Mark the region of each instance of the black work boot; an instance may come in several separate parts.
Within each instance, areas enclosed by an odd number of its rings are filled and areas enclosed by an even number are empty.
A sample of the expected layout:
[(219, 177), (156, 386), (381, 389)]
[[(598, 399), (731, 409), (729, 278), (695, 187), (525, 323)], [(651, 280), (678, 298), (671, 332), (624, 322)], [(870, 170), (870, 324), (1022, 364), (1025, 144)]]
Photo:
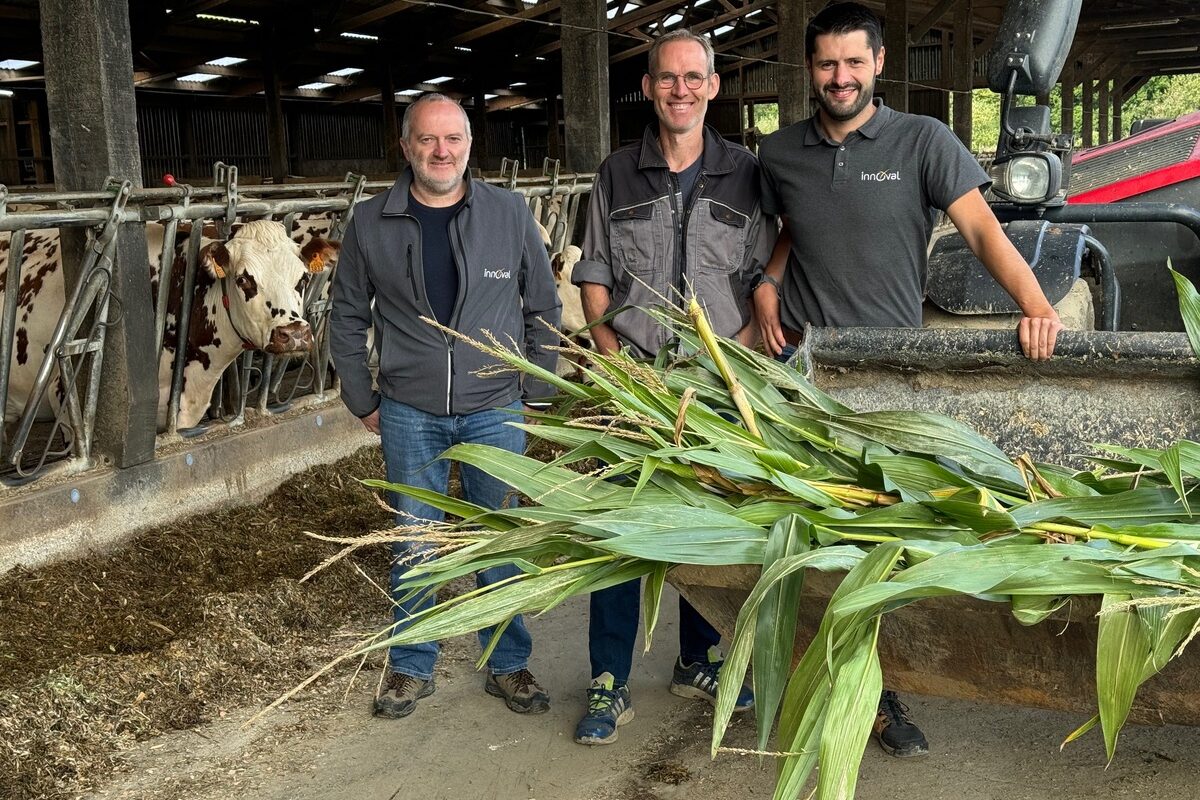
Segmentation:
[(881, 696), (878, 709), (878, 715), (874, 725), (873, 731), (882, 749), (889, 754), (898, 757), (914, 757), (928, 754), (928, 743), (923, 733), (908, 717), (909, 708), (899, 700), (897, 694), (893, 691), (885, 690)]

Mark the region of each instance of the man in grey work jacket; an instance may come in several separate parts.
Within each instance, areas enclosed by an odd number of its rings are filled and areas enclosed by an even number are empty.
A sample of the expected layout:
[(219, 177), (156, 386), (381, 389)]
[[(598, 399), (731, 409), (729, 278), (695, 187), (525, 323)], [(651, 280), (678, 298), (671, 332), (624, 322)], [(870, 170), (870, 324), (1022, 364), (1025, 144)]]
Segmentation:
[[(590, 323), (617, 307), (662, 305), (664, 297), (677, 302), (694, 294), (707, 311), (716, 333), (751, 344), (755, 337), (748, 294), (753, 278), (762, 271), (775, 238), (774, 220), (761, 214), (758, 197), (758, 165), (751, 152), (726, 141), (703, 123), (707, 105), (720, 88), (709, 40), (682, 29), (659, 38), (649, 52), (649, 73), (643, 77), (642, 90), (653, 103), (659, 125), (649, 127), (640, 143), (617, 150), (602, 163), (590, 203), (582, 257), (571, 279), (580, 286), (584, 315)], [(634, 581), (591, 594), (589, 637), (592, 682), (588, 692), (588, 711), (576, 728), (575, 740), (582, 744), (609, 744), (617, 739), (617, 727), (634, 716), (628, 682), (639, 618), (640, 582)], [(719, 669), (718, 632), (681, 597), (680, 602), (680, 655), (674, 668), (670, 692), (715, 703)], [(606, 354), (624, 346), (642, 358), (654, 355), (667, 341), (667, 332), (637, 307), (591, 329), (597, 349)], [(751, 709), (754, 696), (743, 686), (735, 710)]]
[[(752, 296), (767, 353), (778, 354), (806, 323), (821, 327), (920, 327), (927, 266), (927, 248), (937, 210), (945, 211), (981, 262), (1024, 312), (1017, 331), (1023, 352), (1032, 359), (1049, 359), (1062, 325), (1026, 262), (1010, 243), (979, 190), (990, 183), (987, 175), (945, 124), (933, 118), (896, 112), (871, 98), (884, 61), (881, 24), (870, 10), (854, 2), (826, 6), (808, 23), (805, 40), (806, 60), (819, 110), (816, 115), (765, 137), (760, 146), (763, 206), (785, 221), (771, 261)], [(899, 757), (927, 754), (927, 741), (894, 692), (886, 690), (881, 697), (874, 732), (884, 751)]]
[[(528, 358), (553, 371), (557, 356), (542, 346), (558, 344), (558, 337), (539, 320), (558, 326), (560, 305), (547, 255), (532, 217), (520, 196), (466, 177), (472, 135), (466, 114), (455, 100), (431, 93), (414, 100), (403, 117), (401, 145), (409, 165), (390, 190), (358, 205), (347, 233), (333, 287), (330, 349), (340, 377), (342, 400), (369, 430), (380, 435), (389, 481), (446, 492), (450, 465), (437, 457), (451, 445), (467, 442), (489, 444), (522, 453), (525, 434), (508, 423), (519, 420), (524, 401), (549, 396), (549, 388), (509, 372), (487, 376), (478, 373), (495, 359), (420, 320), (423, 315), (479, 341), (486, 330), (504, 342), (521, 342)], [(519, 714), (547, 711), (550, 698), (526, 668), (532, 641), (519, 615), (505, 628), (489, 658), (485, 689)], [(376, 716), (406, 717), (433, 690), (437, 642), (392, 647), (388, 682), (374, 704)], [(506, 503), (508, 486), (475, 468), (462, 464), (460, 474), (464, 499), (491, 509)], [(441, 511), (408, 497), (392, 495), (398, 525), (412, 526), (443, 519)], [(391, 587), (394, 594), (409, 564), (430, 546), (413, 543), (395, 543)], [(373, 325), (379, 356), (377, 391), (367, 364), (367, 330)], [(397, 626), (433, 600), (407, 600), (393, 607)], [(517, 574), (516, 567), (500, 567), (477, 573), (480, 586)], [(485, 650), (495, 630), (487, 628), (478, 634)]]

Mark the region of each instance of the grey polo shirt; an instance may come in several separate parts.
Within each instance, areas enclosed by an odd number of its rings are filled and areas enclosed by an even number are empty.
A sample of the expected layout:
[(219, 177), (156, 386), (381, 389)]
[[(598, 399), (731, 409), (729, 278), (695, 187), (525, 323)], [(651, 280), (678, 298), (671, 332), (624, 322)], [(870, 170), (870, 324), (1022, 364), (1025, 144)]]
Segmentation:
[(782, 322), (799, 331), (806, 322), (822, 327), (920, 327), (927, 270), (927, 248), (937, 213), (968, 192), (990, 184), (988, 176), (945, 124), (933, 118), (896, 112), (876, 100), (877, 110), (869, 121), (839, 144), (828, 139), (815, 117), (796, 123), (765, 138), (760, 145), (763, 212), (787, 215), (793, 245), (783, 283)]

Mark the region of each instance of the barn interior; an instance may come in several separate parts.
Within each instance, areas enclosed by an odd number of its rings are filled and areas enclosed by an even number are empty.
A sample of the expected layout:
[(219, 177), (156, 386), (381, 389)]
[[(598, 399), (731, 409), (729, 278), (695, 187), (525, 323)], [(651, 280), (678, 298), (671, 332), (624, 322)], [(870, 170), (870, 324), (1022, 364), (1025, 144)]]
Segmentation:
[[(637, 139), (650, 114), (638, 88), (650, 40), (658, 34), (684, 26), (713, 37), (722, 87), (708, 118), (727, 138), (754, 145), (756, 104), (778, 103), (780, 125), (806, 116), (808, 89), (803, 64), (803, 23), (825, 0), (344, 0), (333, 2), (310, 0), (127, 0), (14, 0), (0, 4), (0, 184), (46, 186), (56, 184), (48, 92), (80, 97), (113, 91), (80, 76), (90, 71), (79, 52), (64, 54), (81, 66), (79, 77), (61, 68), (60, 87), (45, 68), (47, 54), (73, 25), (101, 29), (102, 20), (129, 9), (128, 51), (143, 185), (161, 185), (163, 175), (207, 180), (215, 160), (238, 164), (244, 183), (256, 176), (279, 182), (291, 176), (341, 176), (348, 170), (375, 176), (399, 170), (398, 116), (412, 97), (432, 89), (460, 98), (473, 117), (475, 166), (498, 171), (508, 158), (537, 169), (546, 158), (560, 160), (567, 171), (590, 172), (612, 147)], [(1082, 90), (1079, 125), (1071, 101), (1063, 107), (1062, 131), (1077, 131), (1084, 147), (1121, 137), (1123, 102), (1152, 76), (1200, 71), (1200, 6), (1187, 0), (1083, 0), (1079, 29), (1060, 82)], [(879, 92), (891, 106), (944, 119), (975, 150), (992, 149), (993, 142), (971, 142), (971, 88), (985, 87), (984, 58), (1008, 0), (880, 0), (868, 3), (884, 17), (888, 61)]]

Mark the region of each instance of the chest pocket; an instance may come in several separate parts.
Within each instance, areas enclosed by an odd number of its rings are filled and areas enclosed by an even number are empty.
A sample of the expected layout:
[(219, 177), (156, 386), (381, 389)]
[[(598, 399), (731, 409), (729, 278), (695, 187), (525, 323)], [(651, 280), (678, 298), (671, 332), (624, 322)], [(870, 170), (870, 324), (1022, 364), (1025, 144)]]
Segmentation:
[(698, 262), (692, 265), (696, 270), (726, 274), (737, 271), (742, 265), (744, 259), (749, 217), (733, 208), (708, 200), (700, 200), (707, 208), (707, 212), (702, 208), (698, 208), (699, 213), (693, 219), (693, 228), (698, 238)]
[(630, 274), (647, 278), (662, 269), (663, 238), (662, 226), (654, 217), (654, 201), (610, 212), (611, 248), (615, 263)]

